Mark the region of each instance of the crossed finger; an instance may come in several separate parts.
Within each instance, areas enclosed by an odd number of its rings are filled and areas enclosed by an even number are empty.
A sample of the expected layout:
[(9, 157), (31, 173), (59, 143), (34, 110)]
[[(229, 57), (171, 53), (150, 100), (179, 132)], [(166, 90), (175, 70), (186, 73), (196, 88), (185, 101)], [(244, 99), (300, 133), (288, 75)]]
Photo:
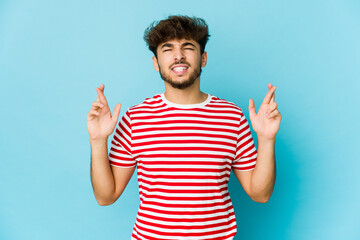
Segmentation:
[(276, 102), (272, 102), (274, 103), (270, 103), (268, 106), (268, 108), (267, 112), (270, 113), (275, 110), (277, 109), (277, 103)]
[(277, 109), (273, 111), (269, 114), (267, 114), (267, 117), (270, 118), (276, 117), (276, 116), (280, 115), (280, 113)]
[(100, 102), (98, 101), (94, 102), (92, 104), (92, 109), (96, 110), (105, 106)]
[(277, 103), (275, 102), (273, 102), (269, 104), (268, 107), (267, 111), (266, 112), (266, 116), (269, 118), (278, 115), (273, 113), (279, 113), (279, 111), (277, 109)]
[(98, 102), (102, 103), (106, 105), (107, 103), (106, 97), (105, 96), (103, 92), (104, 90), (104, 86), (102, 83), (99, 88), (96, 88), (97, 94), (98, 92), (97, 97), (97, 102)]
[(96, 110), (92, 109), (89, 111), (89, 117), (93, 117), (93, 115), (98, 116), (101, 114)]
[[(263, 101), (263, 104), (268, 104), (274, 102), (275, 98), (275, 94), (274, 93), (276, 89), (276, 86), (272, 86), (271, 84), (269, 84), (269, 90), (265, 97)], [(271, 88), (270, 86), (271, 85)]]

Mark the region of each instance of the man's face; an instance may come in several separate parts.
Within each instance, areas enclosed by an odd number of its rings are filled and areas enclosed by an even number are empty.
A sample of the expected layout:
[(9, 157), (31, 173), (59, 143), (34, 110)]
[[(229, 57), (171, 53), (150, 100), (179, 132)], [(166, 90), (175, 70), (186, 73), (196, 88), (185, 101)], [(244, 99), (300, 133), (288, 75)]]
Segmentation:
[(206, 66), (207, 54), (205, 51), (201, 56), (200, 49), (200, 45), (196, 41), (183, 39), (179, 40), (175, 40), (171, 40), (161, 44), (157, 48), (157, 58), (153, 56), (153, 63), (156, 71), (159, 71), (161, 76), (164, 81), (168, 83), (174, 88), (180, 89), (184, 89), (192, 85), (196, 80), (200, 79), (201, 68)]

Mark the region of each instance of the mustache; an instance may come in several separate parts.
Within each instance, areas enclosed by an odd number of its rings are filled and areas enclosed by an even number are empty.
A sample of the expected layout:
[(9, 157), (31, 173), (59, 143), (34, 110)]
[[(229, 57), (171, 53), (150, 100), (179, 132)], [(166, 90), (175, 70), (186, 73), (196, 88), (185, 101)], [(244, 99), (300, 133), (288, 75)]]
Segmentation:
[(184, 64), (190, 67), (191, 65), (187, 62), (183, 60), (181, 61), (177, 61), (173, 63), (170, 67), (171, 68), (175, 65), (180, 64)]

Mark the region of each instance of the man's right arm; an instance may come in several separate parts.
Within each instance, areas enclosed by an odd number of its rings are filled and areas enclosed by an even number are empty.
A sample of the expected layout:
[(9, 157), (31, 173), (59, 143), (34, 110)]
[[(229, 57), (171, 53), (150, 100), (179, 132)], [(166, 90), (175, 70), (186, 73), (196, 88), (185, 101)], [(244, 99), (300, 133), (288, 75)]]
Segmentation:
[(90, 141), (91, 145), (91, 177), (94, 194), (97, 201), (99, 205), (104, 206), (109, 205), (115, 202), (120, 196), (124, 190), (132, 176), (136, 167), (127, 168), (117, 167), (109, 165), (107, 139), (102, 139), (100, 140)]
[(120, 111), (120, 104), (117, 104), (115, 108), (112, 116), (106, 99), (103, 93), (104, 89), (104, 85), (102, 85), (97, 89), (97, 101), (92, 104), (92, 108), (89, 112), (87, 118), (87, 126), (90, 137), (91, 151), (91, 171), (90, 169), (91, 180), (95, 197), (98, 203), (103, 206), (114, 203), (120, 196), (131, 178), (135, 169), (135, 167), (128, 168), (116, 167), (110, 165), (109, 163), (107, 141), (108, 143), (108, 138), (114, 131)]

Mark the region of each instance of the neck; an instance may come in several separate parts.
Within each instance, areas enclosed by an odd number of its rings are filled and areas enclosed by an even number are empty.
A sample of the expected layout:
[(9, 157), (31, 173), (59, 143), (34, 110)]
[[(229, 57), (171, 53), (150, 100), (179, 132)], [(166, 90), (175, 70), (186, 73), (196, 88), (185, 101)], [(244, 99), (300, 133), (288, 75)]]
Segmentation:
[(206, 100), (208, 95), (200, 91), (200, 88), (199, 79), (194, 82), (194, 84), (189, 87), (185, 89), (178, 89), (174, 88), (169, 84), (165, 81), (165, 91), (164, 95), (167, 100), (174, 103), (179, 104), (197, 104), (205, 101)]

